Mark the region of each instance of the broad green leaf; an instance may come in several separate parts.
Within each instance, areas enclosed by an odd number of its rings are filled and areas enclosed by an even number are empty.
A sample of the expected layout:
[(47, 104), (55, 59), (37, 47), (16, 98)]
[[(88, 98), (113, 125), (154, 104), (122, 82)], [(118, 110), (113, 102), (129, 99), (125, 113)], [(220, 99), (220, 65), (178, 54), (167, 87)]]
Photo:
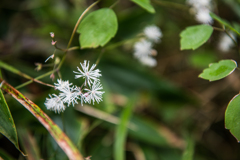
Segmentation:
[(240, 141), (240, 110), (240, 96), (238, 93), (229, 103), (226, 110), (225, 115), (225, 128), (230, 130), (230, 131), (235, 138), (236, 138), (239, 143)]
[(236, 33), (240, 35), (240, 33), (235, 29), (234, 29), (230, 23), (223, 19), (222, 19), (215, 14), (214, 13), (210, 13), (210, 16), (217, 21), (223, 25)]
[(118, 25), (117, 18), (113, 10), (108, 8), (104, 8), (93, 12), (88, 15), (80, 24), (77, 30), (78, 33), (80, 33), (79, 39), (81, 48), (95, 48), (99, 46), (103, 46), (113, 37), (114, 37), (117, 31)]
[(132, 102), (130, 102), (123, 111), (122, 116), (121, 114), (120, 122), (116, 129), (115, 139), (114, 148), (114, 154), (115, 160), (124, 160), (125, 158), (125, 144), (127, 133), (127, 128), (128, 122), (132, 112), (132, 109), (134, 105)]
[(11, 141), (20, 152), (18, 141), (16, 128), (10, 111), (4, 97), (2, 92), (0, 88), (0, 133), (1, 133)]
[(150, 3), (150, 0), (130, 0), (135, 3), (144, 9), (151, 13), (155, 13), (155, 9), (153, 7)]
[(218, 80), (224, 78), (230, 74), (236, 69), (237, 65), (237, 63), (233, 60), (222, 60), (217, 63), (213, 63), (209, 65), (209, 68), (203, 70), (203, 71), (199, 76), (199, 77), (207, 80), (212, 81)]
[(181, 46), (181, 50), (190, 49), (196, 50), (194, 49), (196, 49), (205, 43), (210, 37), (213, 31), (213, 28), (211, 26), (207, 25), (203, 24), (205, 25), (200, 25), (188, 27), (183, 31), (180, 33), (181, 41), (180, 40)]

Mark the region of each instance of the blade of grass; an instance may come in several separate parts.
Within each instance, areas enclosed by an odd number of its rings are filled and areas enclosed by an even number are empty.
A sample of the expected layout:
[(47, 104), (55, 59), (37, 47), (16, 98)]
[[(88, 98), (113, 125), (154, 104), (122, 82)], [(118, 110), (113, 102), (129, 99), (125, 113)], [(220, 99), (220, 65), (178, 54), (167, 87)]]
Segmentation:
[(18, 129), (19, 136), (20, 142), (22, 145), (24, 149), (26, 154), (27, 154), (28, 160), (39, 160), (41, 159), (40, 156), (39, 148), (38, 147), (35, 139), (34, 138), (26, 128), (20, 128), (22, 129)]
[(20, 103), (38, 119), (41, 124), (45, 127), (55, 140), (62, 149), (70, 159), (84, 160), (83, 159), (83, 158), (76, 147), (61, 129), (35, 104), (30, 100), (27, 98), (17, 90), (14, 88), (9, 84), (0, 78), (0, 83), (2, 84), (1, 89), (8, 93)]
[(132, 98), (126, 107), (123, 111), (121, 115), (120, 122), (116, 129), (115, 139), (114, 148), (114, 159), (117, 160), (125, 160), (125, 143), (127, 135), (127, 128), (128, 122), (131, 116), (133, 107), (134, 105), (134, 100), (133, 102)]

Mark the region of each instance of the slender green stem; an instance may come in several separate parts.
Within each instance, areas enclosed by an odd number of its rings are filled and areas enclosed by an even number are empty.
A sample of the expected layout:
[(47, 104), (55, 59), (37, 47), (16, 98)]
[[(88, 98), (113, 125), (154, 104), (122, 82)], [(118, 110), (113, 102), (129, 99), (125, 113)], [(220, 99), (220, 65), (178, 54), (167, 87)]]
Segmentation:
[(109, 7), (111, 9), (116, 6), (116, 3), (117, 5), (120, 1), (121, 0), (117, 0), (116, 2)]
[(67, 49), (69, 48), (71, 44), (76, 31), (82, 19), (86, 13), (98, 3), (101, 1), (99, 0), (95, 2), (91, 5), (82, 13), (77, 22), (74, 28), (70, 39), (68, 44)]
[(153, 0), (153, 2), (157, 4), (162, 6), (174, 8), (184, 10), (189, 10), (189, 7), (185, 5), (173, 2), (158, 0)]
[(97, 65), (95, 66), (97, 66), (104, 52), (104, 49), (102, 49), (102, 50), (95, 64)]
[(238, 43), (237, 42), (226, 29), (225, 32), (231, 39), (232, 39), (236, 46), (238, 46)]
[(212, 26), (213, 29), (219, 31), (224, 32), (226, 30), (224, 29)]
[(231, 38), (234, 43), (235, 43), (238, 54), (240, 54), (239, 48), (238, 47), (238, 43), (237, 42), (227, 30), (225, 30), (225, 33)]
[[(67, 50), (68, 50), (71, 45), (73, 38), (78, 27), (82, 19), (86, 13), (98, 3), (101, 1), (99, 0), (95, 2), (91, 5), (82, 13), (77, 22), (73, 30), (72, 34), (68, 43)], [(67, 51), (65, 51), (64, 56), (63, 56), (61, 61), (58, 67), (58, 69), (59, 71), (66, 57)]]
[[(46, 73), (35, 78), (33, 79), (37, 80), (45, 77), (50, 75), (54, 72), (56, 71), (54, 70), (52, 71), (50, 71)], [(33, 80), (30, 80), (20, 85), (15, 87), (17, 89), (21, 88), (33, 82)], [(51, 87), (53, 87), (52, 85)]]
[(0, 67), (5, 69), (13, 73), (23, 77), (27, 79), (30, 79), (31, 82), (35, 82), (40, 84), (48, 86), (53, 87), (52, 85), (48, 84), (33, 78), (30, 76), (24, 73), (23, 73), (15, 68), (1, 61), (0, 62)]

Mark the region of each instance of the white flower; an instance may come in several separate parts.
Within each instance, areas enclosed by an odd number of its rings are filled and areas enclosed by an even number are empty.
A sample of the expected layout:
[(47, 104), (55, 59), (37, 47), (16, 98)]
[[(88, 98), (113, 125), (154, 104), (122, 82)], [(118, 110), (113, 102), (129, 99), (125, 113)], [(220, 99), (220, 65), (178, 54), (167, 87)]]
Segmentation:
[(68, 107), (71, 103), (74, 107), (75, 104), (78, 104), (77, 100), (80, 99), (82, 105), (84, 100), (84, 102), (86, 101), (84, 97), (81, 96), (83, 95), (80, 88), (76, 86), (72, 86), (72, 83), (69, 83), (69, 81), (62, 81), (61, 79), (57, 79), (58, 83), (54, 83), (56, 89), (60, 90), (62, 92), (59, 95), (60, 99), (61, 98), (63, 102), (68, 104)]
[(48, 110), (54, 110), (54, 111), (59, 113), (65, 110), (66, 107), (61, 99), (61, 98), (54, 94), (53, 93), (53, 98), (50, 94), (49, 97), (51, 98), (46, 98), (46, 99), (45, 103), (44, 103)]
[(187, 3), (192, 6), (191, 12), (192, 10), (194, 15), (195, 13), (195, 17), (198, 22), (205, 24), (211, 24), (213, 23), (213, 19), (212, 18), (209, 14), (211, 12), (212, 8), (211, 0), (187, 0)]
[(139, 60), (141, 63), (147, 66), (151, 67), (155, 67), (157, 65), (157, 61), (153, 58), (149, 56), (144, 56), (146, 57), (141, 57)]
[(87, 62), (85, 59), (83, 65), (81, 62), (80, 64), (82, 68), (82, 71), (78, 66), (77, 68), (79, 72), (72, 71), (77, 74), (79, 75), (75, 75), (75, 78), (79, 78), (83, 77), (85, 80), (85, 87), (87, 82), (89, 86), (94, 82), (92, 81), (98, 81), (99, 79), (97, 78), (101, 76), (101, 74), (99, 72), (101, 71), (98, 69), (94, 70), (94, 68), (96, 67), (96, 63), (95, 65), (94, 63), (90, 69), (89, 71), (89, 60), (87, 64)]
[(144, 57), (150, 55), (151, 55), (152, 49), (152, 43), (146, 40), (141, 40), (143, 41), (137, 42), (134, 44), (134, 56), (137, 58)]
[(213, 19), (212, 18), (209, 14), (210, 12), (211, 11), (206, 8), (204, 8), (199, 10), (198, 9), (196, 16), (196, 20), (201, 23), (206, 24), (212, 24), (213, 23)]
[(144, 33), (148, 39), (152, 40), (154, 42), (159, 42), (160, 38), (162, 37), (162, 33), (161, 31), (157, 26), (153, 25), (151, 26), (149, 26), (144, 29)]
[[(220, 41), (218, 45), (219, 50), (224, 51), (222, 52), (226, 52), (230, 50), (230, 48), (234, 46), (234, 43), (232, 39), (225, 33), (224, 32), (221, 36)], [(234, 40), (236, 40), (236, 35), (234, 33), (230, 32), (229, 33)]]
[(87, 92), (83, 95), (86, 96), (86, 101), (87, 99), (88, 103), (91, 103), (92, 100), (93, 103), (94, 105), (95, 100), (98, 104), (101, 100), (102, 102), (102, 94), (106, 92), (102, 91), (98, 91), (102, 89), (103, 89), (103, 88), (99, 81), (94, 81), (92, 85), (91, 89), (85, 89)]

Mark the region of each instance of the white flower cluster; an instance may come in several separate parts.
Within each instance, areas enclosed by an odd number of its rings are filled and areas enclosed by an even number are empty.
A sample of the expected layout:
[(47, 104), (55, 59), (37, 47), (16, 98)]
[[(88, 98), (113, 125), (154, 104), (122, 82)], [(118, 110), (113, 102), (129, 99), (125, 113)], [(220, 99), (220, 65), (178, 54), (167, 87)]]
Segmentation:
[(195, 17), (198, 22), (205, 24), (211, 24), (213, 23), (213, 19), (212, 18), (209, 14), (210, 13), (212, 9), (211, 0), (187, 0), (187, 4), (191, 5), (192, 7), (193, 14), (195, 14)]
[(153, 67), (157, 65), (157, 61), (151, 56), (155, 56), (157, 53), (157, 51), (152, 48), (153, 44), (153, 43), (157, 43), (160, 42), (160, 38), (162, 37), (162, 33), (160, 29), (156, 26), (152, 25), (153, 26), (149, 26), (144, 29), (144, 36), (145, 34), (146, 38), (142, 39), (134, 44), (134, 57), (138, 59), (142, 64), (151, 67)]
[(233, 39), (230, 38), (229, 35), (225, 34), (227, 33), (222, 33), (221, 38), (220, 36), (220, 40), (218, 44), (218, 49), (222, 51), (223, 52), (228, 52), (231, 48), (232, 46), (233, 48), (234, 44), (233, 38), (236, 42), (236, 36), (233, 32), (229, 32), (230, 35)]
[(84, 64), (80, 63), (82, 70), (78, 67), (77, 66), (78, 72), (73, 71), (78, 75), (75, 75), (75, 78), (84, 78), (85, 80), (84, 85), (81, 87), (74, 85), (68, 81), (64, 81), (60, 79), (57, 80), (58, 83), (54, 83), (56, 89), (60, 91), (60, 95), (53, 94), (48, 96), (51, 98), (46, 98), (45, 105), (49, 110), (54, 110), (54, 111), (59, 113), (65, 110), (67, 104), (68, 108), (71, 104), (73, 105), (78, 104), (78, 100), (80, 100), (82, 106), (84, 104), (82, 103), (87, 103), (91, 104), (91, 101), (94, 105), (95, 100), (98, 104), (102, 99), (102, 94), (106, 92), (100, 90), (103, 89), (103, 88), (98, 78), (101, 76), (100, 71), (99, 69), (95, 69), (96, 65), (97, 64), (93, 64), (89, 71), (89, 60), (88, 63), (85, 59)]

